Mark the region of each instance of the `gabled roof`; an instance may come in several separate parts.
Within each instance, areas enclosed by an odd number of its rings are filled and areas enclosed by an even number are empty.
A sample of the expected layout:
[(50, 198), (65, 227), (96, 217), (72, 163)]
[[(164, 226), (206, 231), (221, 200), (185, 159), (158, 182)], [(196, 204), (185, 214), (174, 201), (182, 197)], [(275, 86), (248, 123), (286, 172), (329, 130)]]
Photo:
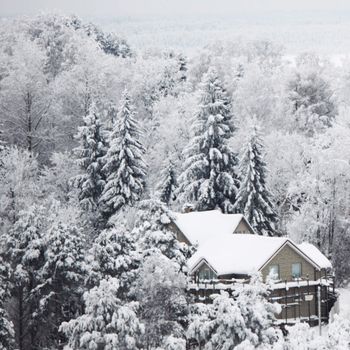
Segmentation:
[(299, 249), (319, 266), (324, 269), (333, 267), (332, 266), (332, 265), (328, 258), (320, 252), (318, 248), (311, 244), (306, 242), (299, 244), (298, 247)]
[(172, 213), (175, 219), (174, 222), (179, 229), (181, 231), (191, 244), (197, 244), (200, 246), (210, 239), (220, 236), (232, 235), (243, 219), (247, 225), (251, 230), (253, 234), (255, 232), (242, 214), (224, 214), (219, 210), (211, 210), (207, 211), (184, 213)]
[[(210, 265), (218, 275), (235, 274), (249, 275), (262, 269), (276, 253), (287, 244), (299, 254), (312, 264), (317, 269), (332, 267), (327, 258), (315, 247), (304, 250), (304, 245), (300, 248), (289, 239), (285, 237), (269, 237), (256, 235), (238, 234), (231, 234), (212, 239), (207, 240), (188, 261), (189, 271), (194, 272), (203, 259)], [(311, 257), (307, 254), (312, 251)]]

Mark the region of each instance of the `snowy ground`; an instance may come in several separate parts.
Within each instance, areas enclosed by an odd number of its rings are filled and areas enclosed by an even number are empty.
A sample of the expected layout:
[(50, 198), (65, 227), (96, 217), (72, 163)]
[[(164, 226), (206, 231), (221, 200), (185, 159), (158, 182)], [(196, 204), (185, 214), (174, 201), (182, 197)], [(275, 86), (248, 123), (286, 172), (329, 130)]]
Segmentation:
[(348, 288), (339, 290), (340, 294), (339, 304), (340, 314), (342, 316), (345, 318), (350, 319), (350, 285)]

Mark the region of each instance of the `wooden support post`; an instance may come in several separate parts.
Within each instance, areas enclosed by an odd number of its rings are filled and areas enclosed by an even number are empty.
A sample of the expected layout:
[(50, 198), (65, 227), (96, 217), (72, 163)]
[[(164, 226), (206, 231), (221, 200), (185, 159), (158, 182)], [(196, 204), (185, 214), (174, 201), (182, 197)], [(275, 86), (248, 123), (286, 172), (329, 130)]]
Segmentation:
[(322, 327), (321, 322), (322, 322), (321, 318), (322, 320), (321, 305), (321, 286), (318, 286), (318, 290), (317, 294), (318, 298), (318, 317), (319, 331), (319, 335), (322, 336)]
[[(311, 315), (310, 304), (310, 300), (308, 300), (308, 310), (309, 326), (311, 323)], [(309, 275), (307, 275), (307, 291), (308, 295), (310, 295), (309, 284)]]
[(299, 278), (298, 281), (298, 304), (299, 318), (299, 322), (301, 318), (301, 298), (300, 289)]
[(285, 280), (285, 315), (286, 325), (287, 323), (288, 315), (287, 300), (287, 280)]

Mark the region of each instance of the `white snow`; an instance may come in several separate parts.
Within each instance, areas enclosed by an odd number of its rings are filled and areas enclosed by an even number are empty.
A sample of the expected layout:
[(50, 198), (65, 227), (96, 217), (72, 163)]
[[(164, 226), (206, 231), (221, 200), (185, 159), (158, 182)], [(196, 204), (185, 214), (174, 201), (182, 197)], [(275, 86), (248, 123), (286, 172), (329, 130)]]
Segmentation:
[(298, 248), (314, 262), (319, 266), (322, 268), (331, 268), (332, 266), (331, 262), (328, 260), (326, 256), (321, 253), (318, 249), (318, 248), (311, 244), (306, 242), (304, 242), (300, 244), (299, 243)]
[(349, 320), (350, 320), (350, 285), (346, 288), (339, 289), (339, 295), (340, 293), (339, 302), (340, 316), (341, 316)]
[(259, 270), (266, 261), (288, 240), (287, 238), (271, 237), (247, 234), (233, 234), (229, 235), (224, 235), (207, 240), (189, 260), (188, 263), (189, 269), (192, 270), (203, 258), (214, 268), (218, 275), (231, 274), (231, 273), (240, 274), (251, 274)]
[[(289, 238), (283, 237), (271, 237), (249, 234), (227, 234), (227, 230), (223, 235), (213, 235), (200, 245), (196, 253), (189, 259), (188, 264), (190, 271), (196, 267), (201, 260), (206, 260), (218, 275), (233, 274), (251, 274), (260, 270), (272, 255), (287, 242), (290, 242), (292, 246), (295, 245)], [(316, 247), (308, 243), (304, 243), (296, 246), (320, 268), (326, 268), (331, 267), (331, 263)]]
[(212, 211), (207, 211), (184, 213), (174, 213), (175, 223), (177, 226), (191, 243), (191, 244), (201, 246), (207, 241), (214, 237), (232, 235), (243, 218), (243, 214), (224, 214), (219, 210), (210, 210)]

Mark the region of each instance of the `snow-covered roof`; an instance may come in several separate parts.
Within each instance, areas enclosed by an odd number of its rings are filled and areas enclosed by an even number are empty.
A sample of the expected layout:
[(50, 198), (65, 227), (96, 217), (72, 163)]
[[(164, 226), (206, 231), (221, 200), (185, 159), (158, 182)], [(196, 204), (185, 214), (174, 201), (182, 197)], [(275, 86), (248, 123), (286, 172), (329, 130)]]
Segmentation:
[(306, 242), (303, 243), (298, 245), (298, 248), (307, 256), (319, 266), (322, 268), (331, 268), (332, 266), (331, 262), (329, 261), (327, 257), (320, 252), (318, 248), (311, 244)]
[(250, 274), (259, 270), (264, 263), (287, 241), (287, 238), (273, 237), (267, 237), (258, 235), (236, 234), (232, 234), (219, 237), (216, 239), (210, 239), (200, 246), (196, 253), (189, 259), (188, 264), (190, 271), (194, 269), (204, 258), (218, 275), (233, 274)]
[(196, 269), (204, 259), (215, 271), (218, 275), (233, 274), (245, 274), (249, 275), (260, 270), (277, 251), (287, 242), (298, 251), (302, 254), (318, 268), (326, 268), (331, 267), (329, 260), (315, 247), (311, 244), (305, 243), (299, 246), (294, 244), (289, 238), (283, 237), (269, 237), (257, 235), (237, 234), (231, 234), (209, 239), (199, 247), (197, 251), (188, 261), (188, 266), (191, 271)]
[[(197, 244), (200, 246), (208, 240), (219, 236), (232, 235), (243, 218), (244, 218), (242, 214), (224, 214), (219, 210), (210, 210), (212, 211), (207, 211), (184, 213), (173, 213), (175, 219), (175, 223), (180, 230), (190, 242), (192, 244)], [(252, 228), (250, 229), (254, 232)]]

